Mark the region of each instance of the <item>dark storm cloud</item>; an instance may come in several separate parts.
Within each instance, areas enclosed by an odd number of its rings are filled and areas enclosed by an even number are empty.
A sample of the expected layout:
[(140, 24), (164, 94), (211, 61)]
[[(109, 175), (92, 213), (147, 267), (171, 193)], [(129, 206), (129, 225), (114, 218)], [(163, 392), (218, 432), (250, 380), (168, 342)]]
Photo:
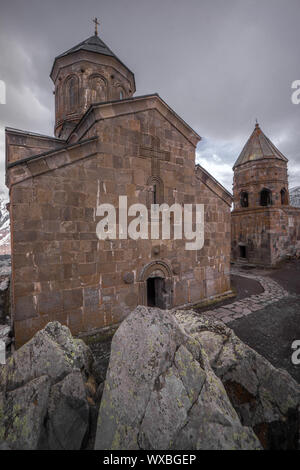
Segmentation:
[[(204, 138), (198, 149), (198, 161), (230, 189), (232, 177), (231, 167), (254, 127), (256, 117), (264, 131), (290, 160), (289, 169), (291, 187), (300, 184), (300, 107), (291, 103), (291, 83), (300, 77), (299, 51), (300, 37), (299, 18), (300, 0), (185, 0), (113, 0), (57, 1), (12, 0), (1, 6), (0, 27), (0, 78), (7, 83), (7, 105), (0, 105), (0, 126), (10, 126), (49, 134), (53, 133), (53, 88), (49, 75), (54, 57), (94, 33), (91, 17), (98, 16), (101, 21), (100, 36), (128, 67), (136, 73), (137, 94), (156, 92)], [(1, 163), (4, 159), (3, 137), (0, 143)]]

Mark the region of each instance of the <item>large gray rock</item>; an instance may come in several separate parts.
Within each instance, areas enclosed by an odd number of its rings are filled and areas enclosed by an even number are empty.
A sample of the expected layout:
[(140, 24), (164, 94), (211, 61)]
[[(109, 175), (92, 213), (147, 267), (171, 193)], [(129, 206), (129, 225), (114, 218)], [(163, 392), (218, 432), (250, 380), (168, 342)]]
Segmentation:
[(49, 448), (53, 449), (70, 450), (80, 449), (83, 440), (86, 433), (89, 422), (89, 408), (86, 395), (85, 385), (80, 370), (74, 370), (61, 381), (52, 387), (49, 399), (48, 410), (48, 434)]
[(49, 376), (52, 382), (54, 383), (62, 379), (73, 370), (73, 367), (88, 371), (93, 360), (92, 353), (82, 340), (74, 339), (69, 329), (58, 322), (51, 322), (44, 329), (39, 331), (32, 339), (14, 353), (7, 362), (6, 367), (0, 368), (0, 392), (4, 387), (7, 391), (12, 390), (25, 384), (34, 379), (43, 375)]
[(91, 383), (90, 378), (93, 359), (92, 353), (83, 341), (73, 338), (69, 329), (57, 322), (52, 322), (40, 331), (27, 343), (12, 355), (5, 366), (0, 366), (0, 440), (4, 440), (12, 449), (35, 449), (39, 448), (56, 449), (80, 449), (89, 425), (89, 407), (90, 391), (87, 390), (86, 383)]
[(37, 448), (41, 431), (47, 410), (47, 404), (50, 386), (50, 379), (46, 376), (42, 376), (15, 390), (7, 393), (4, 405), (4, 412), (1, 420), (0, 429), (0, 438), (5, 437), (6, 442), (15, 449), (19, 449), (28, 450)]
[(221, 381), (215, 375), (199, 342), (186, 334), (180, 327), (171, 312), (143, 307), (138, 307), (121, 325), (113, 338), (110, 361), (100, 407), (95, 448), (111, 450), (118, 449), (255, 449), (261, 448), (260, 443), (250, 428), (242, 426), (236, 412), (230, 402)]
[(286, 371), (274, 368), (268, 361), (245, 344), (235, 335), (233, 331), (222, 323), (214, 320), (207, 316), (199, 316), (191, 311), (177, 311), (174, 316), (188, 334), (200, 342), (208, 356), (210, 364), (216, 375), (221, 379), (231, 403), (237, 412), (243, 425), (252, 427), (265, 449), (296, 449), (298, 445), (300, 425), (299, 409), (300, 405), (300, 392), (299, 385)]

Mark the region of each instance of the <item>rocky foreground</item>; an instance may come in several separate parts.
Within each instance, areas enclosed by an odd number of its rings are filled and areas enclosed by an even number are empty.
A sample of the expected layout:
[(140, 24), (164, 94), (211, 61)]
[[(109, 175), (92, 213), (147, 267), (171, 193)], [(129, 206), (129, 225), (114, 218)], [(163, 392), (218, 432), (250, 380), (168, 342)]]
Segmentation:
[(0, 448), (23, 449), (71, 449), (90, 448), (101, 449), (191, 450), (206, 449), (296, 449), (299, 442), (299, 386), (286, 372), (275, 368), (266, 360), (240, 341), (231, 330), (222, 323), (188, 311), (169, 312), (138, 306), (119, 327), (113, 338), (109, 365), (104, 383), (89, 348), (80, 340), (73, 338), (68, 328), (56, 322), (50, 323), (30, 341), (11, 356), (5, 367), (0, 365)]
[(46, 328), (40, 331), (27, 343), (12, 355), (5, 366), (0, 366), (0, 440), (2, 444), (13, 449), (79, 449), (87, 444), (88, 435), (95, 409), (96, 384), (92, 374), (93, 357), (90, 350), (82, 340), (74, 339), (71, 334), (69, 329), (57, 322), (47, 324)]

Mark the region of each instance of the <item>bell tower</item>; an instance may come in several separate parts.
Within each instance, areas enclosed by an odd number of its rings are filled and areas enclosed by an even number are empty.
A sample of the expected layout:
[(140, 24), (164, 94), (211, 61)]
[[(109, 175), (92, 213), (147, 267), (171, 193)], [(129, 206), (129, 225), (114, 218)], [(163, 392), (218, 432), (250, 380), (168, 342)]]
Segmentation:
[(287, 165), (288, 160), (275, 146), (262, 131), (258, 123), (256, 123), (255, 128), (242, 151), (233, 168), (234, 172), (233, 192), (234, 198), (234, 209), (242, 209), (253, 208), (288, 205), (289, 199)]
[(287, 166), (288, 160), (275, 146), (262, 131), (257, 122), (255, 128), (234, 165), (234, 178), (233, 185), (234, 207), (231, 217), (232, 259), (239, 262), (244, 262), (267, 266), (273, 266), (286, 254), (291, 228), (291, 220), (288, 214), (290, 209), (289, 204), (289, 196)]
[(98, 20), (95, 18), (95, 31), (94, 35), (70, 49), (56, 57), (50, 75), (55, 87), (55, 125), (54, 132), (56, 137), (67, 139), (91, 104), (95, 103), (119, 100), (132, 97), (136, 89), (134, 75), (118, 58), (98, 36)]

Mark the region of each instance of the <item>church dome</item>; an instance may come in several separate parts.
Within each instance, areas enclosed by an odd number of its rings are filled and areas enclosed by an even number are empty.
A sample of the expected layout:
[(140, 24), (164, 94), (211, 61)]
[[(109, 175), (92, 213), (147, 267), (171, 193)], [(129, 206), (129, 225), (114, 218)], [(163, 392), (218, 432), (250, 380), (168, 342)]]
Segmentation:
[(130, 98), (136, 90), (134, 75), (130, 70), (99, 37), (96, 29), (94, 35), (76, 45), (56, 57), (50, 74), (55, 86), (55, 135), (66, 140), (82, 117), (93, 103), (112, 101)]
[(59, 55), (55, 58), (52, 70), (50, 76), (52, 74), (56, 60), (79, 51), (87, 51), (99, 54), (101, 54), (113, 57), (129, 71), (133, 76), (133, 73), (129, 70), (127, 66), (123, 64), (120, 60), (109, 48), (100, 38), (96, 33), (94, 35), (85, 40), (63, 53)]

